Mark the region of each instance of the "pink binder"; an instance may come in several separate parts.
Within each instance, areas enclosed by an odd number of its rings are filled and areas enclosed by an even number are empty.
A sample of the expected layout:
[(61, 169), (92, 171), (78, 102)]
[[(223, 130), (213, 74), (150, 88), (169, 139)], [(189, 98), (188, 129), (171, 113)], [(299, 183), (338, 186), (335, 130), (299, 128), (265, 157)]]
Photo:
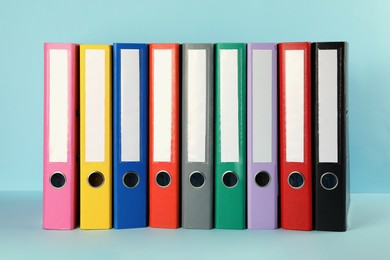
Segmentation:
[(44, 141), (43, 190), (43, 229), (73, 229), (77, 226), (78, 206), (78, 178), (79, 170), (77, 157), (78, 153), (78, 139), (77, 135), (78, 123), (77, 113), (78, 105), (77, 99), (78, 87), (78, 45), (74, 44), (44, 43)]

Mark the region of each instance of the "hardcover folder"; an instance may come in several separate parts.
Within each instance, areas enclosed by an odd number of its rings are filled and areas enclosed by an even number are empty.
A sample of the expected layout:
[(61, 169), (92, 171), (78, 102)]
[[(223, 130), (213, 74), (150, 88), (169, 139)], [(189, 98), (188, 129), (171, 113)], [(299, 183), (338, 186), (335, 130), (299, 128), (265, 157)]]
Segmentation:
[(347, 43), (343, 42), (323, 42), (312, 44), (313, 78), (313, 116), (314, 120), (313, 124), (314, 160), (314, 227), (316, 230), (333, 231), (346, 231), (347, 227), (347, 216), (350, 202), (349, 191), (349, 172), (348, 149), (348, 116), (347, 93), (346, 71), (347, 67)]
[(181, 168), (182, 176), (181, 180), (182, 188), (182, 205), (181, 209), (182, 217), (182, 226), (185, 228), (209, 229), (213, 227), (213, 191), (214, 155), (213, 151), (214, 129), (214, 44), (182, 44), (182, 66), (183, 70), (182, 85), (182, 158)]
[(247, 180), (247, 220), (249, 229), (274, 229), (278, 227), (278, 138), (277, 117), (278, 113), (277, 106), (277, 45), (273, 43), (252, 43), (247, 46), (247, 111), (247, 171), (248, 175)]
[(43, 228), (48, 229), (74, 229), (78, 224), (78, 187), (79, 167), (77, 159), (78, 153), (78, 118), (76, 114), (78, 109), (78, 58), (79, 48), (77, 44), (55, 43), (44, 43), (44, 140), (43, 189)]
[(180, 129), (179, 120), (179, 48), (179, 44), (149, 44), (149, 63), (150, 81), (149, 98), (150, 102), (149, 115), (150, 124), (149, 139), (149, 222), (150, 227), (173, 228), (178, 228), (180, 224), (179, 215), (179, 167), (180, 169), (179, 138)]
[(109, 229), (112, 225), (112, 132), (111, 126), (112, 124), (111, 77), (111, 45), (80, 45), (80, 157), (80, 229)]
[(279, 43), (280, 102), (280, 193), (281, 227), (286, 229), (303, 230), (312, 230), (312, 178), (311, 110), (311, 92), (310, 69), (310, 43), (306, 42), (298, 43)]
[(216, 75), (215, 136), (215, 227), (223, 229), (244, 229), (246, 226), (246, 44), (242, 43), (220, 43), (216, 45)]
[(135, 44), (117, 43), (113, 45), (113, 103), (113, 212), (113, 226), (118, 229), (125, 228), (145, 227), (147, 224), (147, 141), (148, 81), (148, 48), (147, 44)]

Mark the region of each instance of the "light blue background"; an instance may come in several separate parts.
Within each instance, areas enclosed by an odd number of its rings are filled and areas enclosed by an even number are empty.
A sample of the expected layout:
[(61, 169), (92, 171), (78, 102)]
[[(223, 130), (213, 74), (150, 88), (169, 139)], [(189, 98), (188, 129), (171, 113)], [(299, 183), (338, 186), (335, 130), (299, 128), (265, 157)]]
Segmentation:
[(153, 260), (202, 260), (206, 259), (219, 260), (247, 260), (252, 259), (279, 260), (386, 260), (390, 259), (389, 243), (390, 239), (390, 194), (352, 194), (352, 203), (349, 212), (348, 232), (330, 232), (316, 231), (306, 232), (280, 229), (274, 230), (230, 230), (214, 229), (210, 230), (143, 228), (100, 230), (82, 230), (78, 229), (70, 231), (44, 230), (41, 225), (42, 215), (42, 192), (0, 192), (0, 207), (2, 211), (0, 215), (0, 253), (1, 259), (62, 259), (66, 260), (81, 259), (105, 260), (110, 259), (138, 260), (142, 259)]
[(42, 190), (43, 96), (43, 42), (107, 43), (118, 42), (278, 42), (289, 41), (325, 41), (344, 40), (349, 42), (349, 91), (351, 180), (351, 192), (390, 192), (390, 173), (389, 169), (390, 155), (390, 30), (390, 1), (364, 1), (316, 0), (310, 1), (296, 0), (292, 1), (202, 0), (193, 1), (177, 0), (146, 0), (138, 1), (102, 0), (74, 1), (67, 0), (55, 1), (0, 1), (0, 190)]

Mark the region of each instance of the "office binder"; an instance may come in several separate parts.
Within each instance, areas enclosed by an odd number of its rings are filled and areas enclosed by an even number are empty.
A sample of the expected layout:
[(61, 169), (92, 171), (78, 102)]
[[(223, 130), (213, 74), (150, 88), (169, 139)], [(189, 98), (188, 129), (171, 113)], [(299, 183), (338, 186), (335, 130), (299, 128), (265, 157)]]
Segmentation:
[(150, 227), (173, 228), (178, 228), (180, 224), (179, 217), (179, 170), (180, 166), (179, 149), (179, 135), (180, 131), (179, 116), (179, 44), (149, 44), (149, 62), (150, 81), (149, 98), (150, 102), (149, 113), (150, 126), (149, 131), (149, 222)]
[(135, 44), (117, 43), (113, 45), (113, 103), (113, 212), (113, 226), (118, 229), (125, 228), (145, 227), (147, 223), (147, 133), (148, 89), (148, 48), (147, 44)]
[(347, 216), (350, 202), (349, 191), (349, 172), (348, 149), (348, 116), (347, 93), (346, 71), (347, 67), (347, 43), (343, 42), (321, 42), (312, 44), (313, 80), (313, 114), (314, 174), (314, 227), (316, 230), (333, 231), (346, 231), (347, 227)]
[(220, 43), (216, 45), (216, 77), (215, 134), (215, 227), (223, 229), (244, 229), (246, 226), (246, 45), (243, 43)]
[(247, 219), (248, 229), (274, 229), (278, 227), (278, 138), (277, 117), (278, 113), (277, 106), (277, 45), (273, 43), (252, 43), (247, 46), (247, 121), (247, 200)]
[(44, 140), (43, 189), (43, 229), (74, 229), (78, 224), (78, 182), (79, 170), (77, 158), (78, 154), (78, 119), (76, 112), (78, 109), (78, 58), (79, 48), (77, 44), (55, 43), (44, 43)]
[(109, 229), (112, 225), (112, 135), (112, 117), (111, 64), (111, 45), (80, 45), (80, 229)]
[(187, 228), (209, 229), (213, 227), (213, 191), (214, 155), (213, 151), (214, 129), (214, 44), (183, 44), (182, 47), (182, 112), (182, 156), (181, 169), (182, 205), (181, 209), (182, 223), (182, 227)]
[(312, 183), (311, 116), (311, 93), (310, 70), (310, 43), (306, 42), (298, 43), (279, 43), (280, 102), (280, 193), (281, 227), (286, 229), (303, 230), (312, 230)]

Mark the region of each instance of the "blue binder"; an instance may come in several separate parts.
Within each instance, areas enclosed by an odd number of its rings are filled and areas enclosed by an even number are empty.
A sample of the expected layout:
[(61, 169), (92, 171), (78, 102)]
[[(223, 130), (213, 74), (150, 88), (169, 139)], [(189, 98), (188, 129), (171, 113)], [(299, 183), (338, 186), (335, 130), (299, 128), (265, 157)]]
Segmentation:
[(115, 43), (113, 47), (113, 160), (113, 226), (117, 229), (143, 227), (147, 226), (147, 149), (148, 145), (147, 141), (148, 129), (148, 48), (147, 44), (137, 44)]

